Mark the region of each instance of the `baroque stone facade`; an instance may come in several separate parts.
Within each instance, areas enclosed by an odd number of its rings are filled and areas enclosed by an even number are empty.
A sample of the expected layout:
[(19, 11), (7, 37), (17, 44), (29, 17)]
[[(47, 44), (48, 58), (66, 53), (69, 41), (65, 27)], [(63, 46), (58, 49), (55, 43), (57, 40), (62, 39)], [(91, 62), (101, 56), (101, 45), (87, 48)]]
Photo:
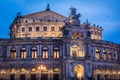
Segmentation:
[(45, 11), (43, 11), (27, 15), (22, 15), (18, 12), (17, 16), (13, 22), (10, 27), (10, 39), (0, 39), (0, 80), (93, 80), (119, 80), (120, 78), (120, 45), (107, 41), (102, 40), (102, 31), (103, 31), (102, 27), (97, 26), (93, 25), (94, 26), (91, 26), (87, 19), (86, 22), (82, 24), (79, 18), (82, 16), (76, 12), (76, 8), (70, 8), (70, 15), (67, 17), (61, 15), (50, 10), (50, 8), (48, 4), (47, 7)]

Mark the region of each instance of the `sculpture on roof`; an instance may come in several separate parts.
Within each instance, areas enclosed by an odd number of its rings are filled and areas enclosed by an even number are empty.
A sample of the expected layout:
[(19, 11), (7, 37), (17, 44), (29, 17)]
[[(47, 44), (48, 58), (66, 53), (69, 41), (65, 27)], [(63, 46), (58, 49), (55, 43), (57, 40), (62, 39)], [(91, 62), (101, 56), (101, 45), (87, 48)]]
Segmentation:
[(77, 9), (72, 7), (71, 6), (70, 11), (69, 22), (68, 20), (69, 24), (76, 26), (79, 26), (80, 24), (79, 16), (80, 18), (81, 16), (81, 14), (79, 12), (77, 15)]
[(71, 10), (70, 15), (75, 16), (73, 17), (79, 19), (77, 18), (81, 17), (81, 14), (79, 12), (77, 15), (77, 9), (72, 7), (69, 9)]
[(78, 9), (71, 7), (70, 9), (71, 11), (71, 15), (76, 15), (76, 10)]

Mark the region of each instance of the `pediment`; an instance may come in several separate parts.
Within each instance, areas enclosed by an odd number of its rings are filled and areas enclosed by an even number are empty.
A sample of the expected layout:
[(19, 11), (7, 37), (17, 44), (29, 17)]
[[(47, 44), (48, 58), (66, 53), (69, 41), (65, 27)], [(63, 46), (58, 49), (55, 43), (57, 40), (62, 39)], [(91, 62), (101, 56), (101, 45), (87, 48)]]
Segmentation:
[(39, 12), (27, 15), (23, 16), (26, 18), (34, 19), (45, 20), (53, 20), (53, 21), (57, 20), (62, 21), (66, 20), (66, 17), (52, 11), (41, 11), (43, 12)]

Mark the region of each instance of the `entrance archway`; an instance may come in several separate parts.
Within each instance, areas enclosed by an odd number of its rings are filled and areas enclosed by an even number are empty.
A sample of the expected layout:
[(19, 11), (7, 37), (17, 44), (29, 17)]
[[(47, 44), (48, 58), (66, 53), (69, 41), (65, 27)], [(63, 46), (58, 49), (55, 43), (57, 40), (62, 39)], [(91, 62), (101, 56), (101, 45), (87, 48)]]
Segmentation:
[(82, 80), (84, 77), (84, 67), (81, 65), (79, 64), (75, 66), (74, 69), (74, 78), (77, 80)]

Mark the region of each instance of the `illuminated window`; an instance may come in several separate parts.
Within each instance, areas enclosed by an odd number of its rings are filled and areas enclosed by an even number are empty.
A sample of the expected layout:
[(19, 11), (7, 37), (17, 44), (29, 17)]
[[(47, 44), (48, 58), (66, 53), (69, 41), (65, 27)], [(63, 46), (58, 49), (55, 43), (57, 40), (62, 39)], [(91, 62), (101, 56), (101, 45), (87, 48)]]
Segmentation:
[(47, 27), (43, 27), (43, 31), (47, 31)]
[(20, 55), (21, 58), (26, 58), (26, 48), (21, 48)]
[(84, 53), (83, 48), (76, 45), (74, 45), (70, 47), (70, 55), (73, 57), (84, 57)]
[(26, 69), (25, 68), (21, 68), (20, 72), (21, 71), (22, 72), (26, 72)]
[(31, 58), (37, 58), (37, 48), (35, 47), (34, 46), (31, 50)]
[(76, 53), (77, 55), (76, 51), (72, 51), (72, 56), (75, 57), (77, 56)]
[(55, 27), (51, 27), (51, 31), (55, 31)]
[(60, 51), (58, 47), (55, 47), (53, 50), (54, 54), (53, 52), (54, 58), (59, 58), (60, 56)]
[(54, 68), (54, 72), (59, 72), (59, 68)]
[(29, 27), (29, 31), (32, 31), (32, 27)]
[(14, 73), (15, 71), (15, 69), (13, 68), (11, 68), (11, 72)]
[(99, 60), (100, 58), (100, 52), (97, 48), (96, 50), (96, 59)]
[(48, 58), (48, 49), (49, 48), (46, 47), (42, 48), (42, 58)]
[(109, 60), (112, 60), (112, 54), (110, 50), (109, 53)]
[(39, 31), (39, 27), (36, 27), (36, 31)]
[(22, 28), (22, 32), (25, 32), (25, 28)]
[(103, 50), (103, 59), (106, 60), (107, 55), (106, 57), (106, 52), (107, 51)]
[(11, 50), (11, 59), (15, 59), (16, 57), (16, 49), (14, 48), (12, 49)]
[(62, 27), (59, 27), (59, 31), (62, 31)]
[(46, 72), (47, 71), (48, 71), (46, 66), (44, 65), (40, 65), (38, 68), (38, 70)]
[(36, 71), (36, 68), (32, 68), (31, 71), (34, 72)]

